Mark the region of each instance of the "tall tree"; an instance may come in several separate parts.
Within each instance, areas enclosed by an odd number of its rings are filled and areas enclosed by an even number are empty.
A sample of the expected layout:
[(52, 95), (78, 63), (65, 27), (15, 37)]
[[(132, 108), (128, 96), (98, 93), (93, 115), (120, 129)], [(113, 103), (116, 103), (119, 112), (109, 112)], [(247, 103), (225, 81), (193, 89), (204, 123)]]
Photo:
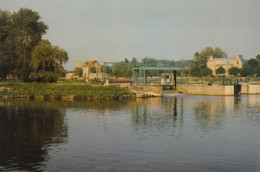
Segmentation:
[(13, 43), (14, 39), (11, 38), (11, 34), (10, 31), (12, 27), (11, 26), (11, 13), (7, 11), (2, 11), (0, 8), (0, 78), (5, 78), (9, 75), (14, 73), (16, 65), (16, 61), (14, 53), (14, 49), (15, 47)]
[(200, 56), (199, 52), (195, 52), (193, 58), (193, 66), (194, 66), (198, 63), (199, 59), (199, 54)]
[(61, 76), (64, 71), (63, 64), (64, 63), (68, 60), (67, 52), (65, 50), (61, 49), (57, 46), (52, 46), (51, 43), (46, 40), (42, 40), (37, 46), (36, 45), (32, 53), (32, 57), (31, 61), (29, 65), (33, 72), (30, 74), (29, 78), (31, 81), (44, 82), (55, 82), (57, 81), (59, 76)]
[(17, 65), (20, 70), (20, 76), (22, 80), (27, 81), (30, 72), (28, 67), (31, 59), (31, 53), (33, 49), (41, 39), (43, 34), (45, 34), (48, 28), (47, 24), (46, 26), (42, 21), (39, 21), (40, 17), (38, 13), (34, 11), (30, 10), (32, 9), (21, 8), (16, 14), (16, 12), (11, 15), (11, 19), (12, 23), (11, 30), (10, 29), (12, 40), (15, 42), (11, 43), (15, 46), (15, 54), (17, 61)]
[(202, 52), (199, 53), (199, 57), (197, 63), (200, 64), (206, 64), (207, 62), (207, 57), (209, 56), (213, 56), (215, 58), (222, 58), (227, 57), (227, 55), (223, 50), (218, 47), (214, 47), (216, 48), (214, 50), (213, 48), (209, 46), (210, 47), (207, 47), (200, 51)]

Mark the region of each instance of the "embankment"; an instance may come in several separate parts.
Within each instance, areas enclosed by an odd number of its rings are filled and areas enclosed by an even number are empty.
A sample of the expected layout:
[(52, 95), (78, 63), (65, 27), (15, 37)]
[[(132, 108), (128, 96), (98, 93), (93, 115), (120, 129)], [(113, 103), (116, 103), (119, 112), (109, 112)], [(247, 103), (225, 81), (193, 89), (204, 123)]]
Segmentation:
[(232, 86), (213, 85), (199, 84), (183, 84), (181, 85), (177, 85), (177, 88), (178, 92), (185, 94), (196, 95), (208, 95), (225, 96), (230, 96), (234, 95), (234, 86), (230, 85)]

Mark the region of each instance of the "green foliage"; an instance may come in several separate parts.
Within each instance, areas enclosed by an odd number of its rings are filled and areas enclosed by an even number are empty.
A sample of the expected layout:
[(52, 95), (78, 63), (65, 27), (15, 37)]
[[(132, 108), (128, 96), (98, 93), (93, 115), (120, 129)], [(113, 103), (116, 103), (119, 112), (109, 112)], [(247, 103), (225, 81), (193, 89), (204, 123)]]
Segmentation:
[(231, 67), (228, 71), (229, 75), (232, 75), (237, 76), (240, 72), (241, 74), (241, 69), (240, 69), (236, 67)]
[(259, 77), (260, 75), (260, 65), (258, 65), (255, 69), (255, 75), (256, 73)]
[(117, 77), (130, 77), (132, 73), (132, 65), (131, 63), (117, 62), (119, 63), (114, 63), (112, 66), (112, 75), (116, 76)]
[(254, 68), (257, 66), (258, 66), (259, 63), (258, 60), (252, 58), (247, 61), (248, 65), (249, 65)]
[(201, 74), (200, 73), (200, 68), (197, 66), (195, 66), (191, 68), (190, 73), (192, 76), (197, 76), (198, 78)]
[(196, 63), (199, 64), (206, 64), (207, 62), (207, 57), (209, 56), (213, 56), (215, 58), (222, 58), (227, 57), (227, 55), (223, 50), (218, 47), (217, 48), (216, 46), (214, 50), (212, 47), (207, 47), (202, 50), (201, 51), (199, 54), (199, 57), (197, 53), (195, 53), (197, 57), (196, 58)]
[(254, 74), (254, 70), (253, 67), (247, 64), (248, 65), (243, 66), (241, 73), (242, 76), (249, 76)]
[(75, 75), (79, 76), (80, 77), (81, 77), (83, 73), (83, 69), (78, 67), (75, 67), (74, 70)]
[(95, 67), (91, 67), (90, 70), (91, 73), (96, 73), (96, 68)]
[(101, 72), (104, 73), (111, 74), (112, 72), (112, 67), (104, 65), (102, 65), (101, 68)]
[(0, 74), (2, 78), (6, 78), (6, 76), (10, 74), (14, 76), (19, 77), (25, 81), (28, 81), (28, 77), (30, 72), (29, 64), (31, 60), (31, 53), (33, 49), (41, 39), (42, 35), (46, 33), (48, 26), (43, 23), (44, 22), (40, 21), (40, 17), (38, 13), (29, 9), (22, 8), (17, 12), (12, 13), (14, 14), (8, 13), (10, 12), (0, 10), (0, 54), (1, 58), (0, 63)]
[(143, 58), (142, 61), (143, 65), (148, 66), (156, 66), (157, 64), (157, 60), (153, 58), (147, 57)]
[(210, 76), (214, 73), (213, 72), (210, 68), (209, 68), (202, 69), (202, 73), (201, 71), (202, 75), (203, 76)]
[(129, 61), (126, 57), (125, 59), (125, 63), (129, 63)]
[(260, 61), (260, 54), (257, 54), (256, 57), (257, 60)]
[(226, 72), (226, 70), (221, 66), (216, 70), (216, 74), (225, 74)]
[(85, 83), (72, 82), (64, 83), (26, 83), (12, 82), (8, 81), (8, 83), (6, 83), (0, 82), (0, 87), (10, 88), (5, 91), (0, 92), (0, 96), (16, 96), (21, 95), (48, 96), (52, 96), (56, 97), (65, 96), (77, 96), (87, 98), (87, 97), (94, 98), (119, 98), (120, 96), (127, 95), (131, 94), (126, 89), (112, 86), (94, 86), (96, 85), (91, 86)]
[(65, 50), (61, 49), (57, 46), (53, 46), (47, 41), (46, 40), (39, 42), (39, 43), (34, 49), (32, 53), (32, 57), (31, 61), (29, 65), (32, 70), (32, 72), (29, 76), (30, 81), (45, 82), (55, 82), (57, 81), (59, 76), (61, 76), (64, 71), (62, 64), (66, 62), (68, 59), (67, 53)]

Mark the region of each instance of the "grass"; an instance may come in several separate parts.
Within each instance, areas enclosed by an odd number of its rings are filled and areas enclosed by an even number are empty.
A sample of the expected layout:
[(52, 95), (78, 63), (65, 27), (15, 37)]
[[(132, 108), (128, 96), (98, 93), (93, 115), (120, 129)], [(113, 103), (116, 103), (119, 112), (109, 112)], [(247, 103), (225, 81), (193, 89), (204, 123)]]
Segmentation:
[(0, 82), (0, 96), (22, 96), (20, 95), (27, 96), (52, 96), (56, 97), (67, 96), (86, 97), (93, 98), (119, 98), (125, 95), (133, 95), (126, 89), (113, 86), (90, 85), (83, 82), (72, 82), (50, 83), (24, 83), (18, 80), (6, 80)]

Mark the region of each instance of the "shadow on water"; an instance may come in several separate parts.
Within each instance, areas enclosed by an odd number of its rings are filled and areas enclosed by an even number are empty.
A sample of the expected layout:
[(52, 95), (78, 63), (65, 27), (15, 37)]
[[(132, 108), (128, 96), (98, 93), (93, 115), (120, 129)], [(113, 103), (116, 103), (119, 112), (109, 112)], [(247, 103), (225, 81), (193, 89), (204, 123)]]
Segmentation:
[(0, 101), (0, 136), (1, 134), (0, 143), (0, 166), (4, 167), (4, 170), (12, 170), (39, 171), (39, 167), (42, 167), (41, 162), (49, 158), (48, 157), (47, 151), (49, 146), (51, 146), (66, 142), (67, 136), (67, 127), (66, 122), (64, 118), (64, 111), (57, 108), (47, 106), (42, 102), (12, 101), (8, 100), (8, 101), (2, 100), (4, 101)]

